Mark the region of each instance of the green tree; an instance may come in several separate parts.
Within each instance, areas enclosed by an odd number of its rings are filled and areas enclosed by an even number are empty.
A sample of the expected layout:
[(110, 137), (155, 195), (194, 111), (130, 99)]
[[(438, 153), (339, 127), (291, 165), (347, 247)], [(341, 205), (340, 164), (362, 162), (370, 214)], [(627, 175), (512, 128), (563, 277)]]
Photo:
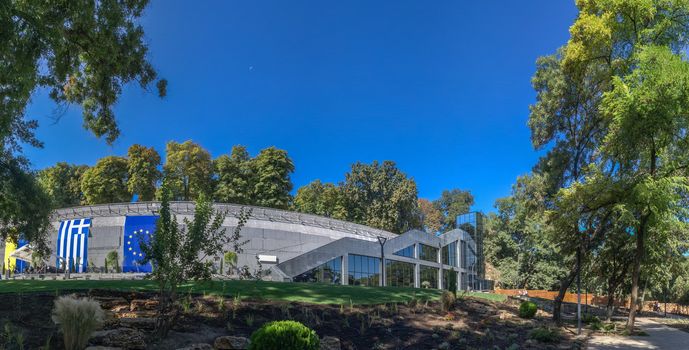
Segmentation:
[(166, 161), (164, 166), (164, 170), (168, 178), (172, 199), (185, 201), (194, 200), (201, 195), (210, 195), (212, 190), (213, 164), (209, 152), (194, 142), (190, 140), (183, 143), (172, 141), (168, 142), (166, 148)]
[(470, 192), (458, 189), (454, 189), (450, 190), (444, 190), (441, 195), (441, 197), (433, 202), (434, 206), (444, 215), (442, 231), (447, 231), (456, 228), (456, 218), (460, 215), (468, 213), (471, 207), (474, 203), (474, 197)]
[(61, 208), (81, 205), (84, 201), (84, 197), (81, 188), (81, 179), (88, 167), (84, 165), (73, 165), (63, 162), (59, 162), (55, 165), (44, 169), (38, 172), (37, 177), (38, 182), (51, 199), (52, 208)]
[(255, 175), (254, 164), (245, 147), (240, 145), (233, 146), (230, 156), (224, 155), (220, 156), (215, 162), (215, 171), (217, 176), (214, 197), (218, 202), (241, 204), (253, 204), (254, 200), (253, 192), (255, 184)]
[(122, 157), (110, 156), (100, 159), (95, 166), (86, 170), (82, 177), (81, 188), (86, 204), (116, 203), (129, 201), (131, 196), (127, 188), (128, 168), (127, 159)]
[(156, 185), (162, 175), (158, 167), (160, 166), (161, 160), (160, 156), (155, 149), (136, 144), (128, 148), (128, 175), (127, 186), (129, 193), (138, 194), (141, 200), (146, 201), (153, 200), (156, 192)]
[(433, 205), (433, 203), (426, 199), (420, 198), (418, 201), (418, 205), (420, 213), (421, 213), (422, 225), (427, 232), (432, 233), (436, 233), (441, 231), (444, 222), (445, 222), (443, 214)]
[(289, 175), (294, 172), (294, 165), (286, 151), (278, 149), (274, 147), (270, 147), (262, 150), (254, 160), (255, 180), (253, 195), (255, 205), (283, 209), (287, 209), (292, 199), (290, 191), (294, 188)]
[(346, 213), (343, 194), (339, 187), (331, 183), (323, 183), (319, 180), (316, 180), (298, 189), (294, 201), (294, 210), (302, 212), (339, 219), (346, 219)]
[(342, 186), (348, 216), (348, 220), (370, 226), (397, 233), (402, 233), (414, 228), (420, 228), (421, 224), (418, 206), (418, 195), (415, 181), (399, 170), (393, 161), (385, 161), (381, 163), (375, 161), (369, 165), (358, 162), (352, 165), (350, 172), (345, 175), (345, 180)]

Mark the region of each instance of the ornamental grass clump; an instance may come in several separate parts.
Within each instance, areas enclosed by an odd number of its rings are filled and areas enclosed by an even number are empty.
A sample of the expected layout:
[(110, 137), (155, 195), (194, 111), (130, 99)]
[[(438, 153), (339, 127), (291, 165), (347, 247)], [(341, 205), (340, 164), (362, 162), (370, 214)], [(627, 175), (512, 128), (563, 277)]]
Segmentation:
[(64, 296), (56, 298), (52, 314), (52, 320), (57, 325), (63, 334), (65, 350), (81, 350), (85, 348), (92, 333), (102, 325), (104, 318), (104, 313), (98, 302), (91, 299), (83, 298), (77, 298), (70, 296)]
[(456, 297), (454, 292), (447, 291), (443, 291), (442, 295), (441, 296), (441, 306), (442, 310), (440, 311), (447, 312), (451, 310), (451, 309), (454, 305), (456, 301)]
[(321, 347), (319, 338), (314, 331), (299, 322), (293, 321), (274, 321), (265, 324), (251, 335), (249, 350), (317, 350)]

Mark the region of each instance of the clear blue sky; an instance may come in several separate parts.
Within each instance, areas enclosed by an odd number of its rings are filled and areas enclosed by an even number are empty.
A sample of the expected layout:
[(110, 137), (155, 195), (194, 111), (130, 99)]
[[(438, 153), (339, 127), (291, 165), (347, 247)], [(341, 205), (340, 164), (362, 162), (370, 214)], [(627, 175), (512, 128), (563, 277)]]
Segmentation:
[(127, 88), (115, 110), (123, 133), (112, 148), (83, 129), (80, 109), (72, 106), (56, 124), (53, 120), (56, 106), (42, 93), (37, 93), (28, 112), (41, 123), (37, 136), (45, 142), (45, 149), (25, 149), (35, 168), (42, 168), (60, 161), (91, 165), (105, 155), (123, 155), (133, 142), (153, 146), (163, 154), (165, 141), (192, 139), (207, 148), (214, 157), (229, 152), (234, 144), (245, 144), (253, 155), (271, 144), (288, 151), (297, 166), (292, 178), (296, 188), (315, 179), (338, 182), (354, 161), (394, 160), (402, 170), (417, 181), (420, 197), (435, 199), (443, 189), (455, 188), (470, 189), (476, 198), (476, 210), (492, 211), (495, 199), (508, 195), (516, 176), (529, 172), (539, 154), (532, 149), (527, 125), (528, 109), (535, 96), (530, 84), (537, 56), (550, 54), (567, 41), (569, 26), (577, 15), (573, 0), (487, 1), (185, 1), (153, 0), (142, 21), (150, 47), (150, 59), (161, 75), (169, 80), (168, 97), (162, 100), (133, 86)]

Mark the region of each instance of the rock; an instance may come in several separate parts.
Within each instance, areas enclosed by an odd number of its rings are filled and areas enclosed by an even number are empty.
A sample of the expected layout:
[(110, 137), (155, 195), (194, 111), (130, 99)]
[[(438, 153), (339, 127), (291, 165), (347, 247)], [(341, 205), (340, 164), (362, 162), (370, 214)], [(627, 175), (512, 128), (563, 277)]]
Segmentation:
[(124, 306), (129, 307), (127, 300), (121, 297), (109, 297), (99, 296), (94, 298), (95, 300), (99, 302), (102, 308), (107, 310), (111, 310), (114, 308), (120, 308)]
[(115, 347), (97, 346), (90, 346), (84, 349), (85, 350), (123, 350), (123, 349), (119, 347)]
[(159, 304), (157, 300), (143, 299), (144, 300), (136, 299), (131, 301), (130, 306), (130, 311), (152, 311), (157, 309), (158, 305)]
[(341, 346), (340, 339), (336, 337), (328, 336), (324, 336), (320, 341), (320, 350), (340, 350)]
[(124, 317), (117, 320), (122, 327), (141, 329), (148, 330), (154, 330), (156, 321), (154, 318), (132, 318)]
[(213, 350), (213, 348), (210, 344), (204, 343), (196, 343), (198, 344), (193, 344), (186, 347), (176, 349), (179, 350)]
[(438, 347), (439, 350), (446, 350), (450, 349), (450, 344), (448, 342), (445, 342), (441, 343)]
[(144, 334), (138, 330), (130, 328), (116, 328), (116, 329), (97, 331), (92, 334), (90, 342), (91, 344), (112, 347), (117, 347), (136, 350), (142, 350), (146, 347)]
[(234, 336), (222, 336), (215, 339), (214, 344), (215, 349), (223, 350), (240, 349), (248, 349), (250, 343), (249, 339), (244, 337)]

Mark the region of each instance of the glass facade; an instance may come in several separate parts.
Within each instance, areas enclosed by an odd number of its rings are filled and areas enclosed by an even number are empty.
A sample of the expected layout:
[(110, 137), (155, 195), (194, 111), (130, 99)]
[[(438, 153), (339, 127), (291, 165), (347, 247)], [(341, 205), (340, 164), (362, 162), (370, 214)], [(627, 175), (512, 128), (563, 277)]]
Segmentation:
[(401, 256), (410, 258), (414, 258), (414, 245), (410, 245), (410, 246), (393, 253), (393, 255)]
[(472, 213), (469, 213), (458, 216), (456, 220), (456, 227), (461, 229), (470, 234), (476, 245), (477, 252), (474, 254), (475, 258), (475, 272), (478, 276), (476, 278), (481, 279), (485, 278), (485, 267), (484, 261), (485, 259), (483, 251), (484, 233), (483, 215), (477, 211)]
[(380, 258), (351, 254), (353, 255), (348, 255), (348, 285), (378, 286), (380, 279)]
[(447, 290), (453, 291), (457, 291), (459, 288), (458, 289), (457, 273), (458, 272), (453, 269), (451, 270), (443, 270), (443, 288)]
[(420, 284), (422, 288), (433, 288), (438, 289), (438, 268), (421, 265), (420, 268)]
[(411, 263), (404, 262), (386, 259), (386, 286), (405, 287), (414, 287), (414, 275), (415, 265)]
[(448, 265), (456, 267), (458, 266), (457, 251), (457, 243), (456, 241), (447, 245), (442, 248), (442, 264)]
[(423, 244), (419, 244), (419, 259), (431, 262), (438, 262), (438, 248), (437, 248)]
[(317, 267), (299, 275), (293, 278), (293, 282), (314, 282), (323, 283), (340, 284), (342, 280), (342, 257), (337, 257)]

